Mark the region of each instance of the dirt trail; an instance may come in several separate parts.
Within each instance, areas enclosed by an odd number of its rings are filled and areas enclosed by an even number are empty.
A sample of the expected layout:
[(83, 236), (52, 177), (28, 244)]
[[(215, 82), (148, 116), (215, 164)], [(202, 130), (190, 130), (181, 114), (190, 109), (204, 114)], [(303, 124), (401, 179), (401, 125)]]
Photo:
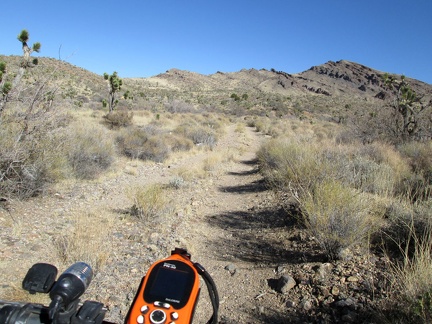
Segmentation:
[[(257, 168), (256, 153), (263, 139), (262, 135), (249, 128), (241, 138), (232, 132), (224, 145), (230, 145), (232, 149), (240, 154), (234, 161), (220, 166), (219, 175), (211, 179), (210, 185), (198, 194), (201, 202), (189, 219), (190, 225), (182, 228), (187, 230), (180, 236), (189, 237), (188, 241), (193, 248), (194, 258), (210, 272), (217, 284), (221, 300), (220, 319), (221, 323), (261, 323), (265, 321), (276, 322), (276, 317), (272, 317), (273, 312), (277, 313), (279, 303), (276, 296), (269, 287), (267, 280), (273, 277), (277, 255), (268, 242), (280, 235), (276, 225), (282, 222), (278, 219), (272, 203), (272, 196), (266, 189)], [(211, 311), (208, 302), (197, 311), (197, 323), (204, 323)], [(209, 298), (201, 297), (202, 303)]]
[[(24, 202), (12, 201), (7, 209), (0, 209), (0, 225), (3, 229), (0, 235), (0, 284), (0, 299), (15, 295), (17, 299), (28, 298), (23, 294), (15, 294), (27, 270), (35, 262), (46, 262), (55, 264), (63, 271), (53, 245), (56, 235), (66, 230), (73, 222), (69, 215), (95, 211), (100, 214), (109, 213), (115, 218), (114, 227), (109, 242), (111, 250), (106, 266), (99, 271), (85, 297), (103, 302), (110, 310), (106, 318), (120, 323), (130, 304), (140, 279), (151, 263), (167, 255), (175, 246), (186, 247), (192, 254), (193, 260), (202, 264), (213, 277), (218, 287), (221, 303), (220, 315), (221, 323), (261, 322), (257, 316), (265, 312), (265, 299), (274, 304), (274, 295), (269, 294), (266, 279), (272, 276), (273, 267), (265, 266), (272, 251), (267, 251), (267, 243), (260, 243), (261, 237), (267, 239), (272, 227), (272, 218), (263, 210), (268, 208), (271, 197), (265, 190), (257, 170), (255, 155), (263, 136), (250, 127), (240, 132), (236, 131), (236, 125), (232, 124), (227, 127), (225, 134), (213, 151), (204, 151), (182, 157), (164, 164), (129, 162), (122, 172), (105, 176), (103, 180), (71, 183), (50, 191), (44, 196)], [(119, 216), (118, 212), (130, 208), (130, 201), (124, 196), (127, 187), (152, 183), (167, 183), (183, 168), (202, 168), (203, 161), (211, 156), (224, 156), (204, 178), (194, 182), (184, 189), (173, 191), (177, 205), (174, 215), (151, 227), (136, 220)], [(195, 323), (205, 322), (211, 314), (211, 306), (204, 286), (196, 314)]]
[[(360, 249), (355, 249), (348, 258), (328, 263), (315, 239), (298, 226), (277, 204), (257, 171), (256, 153), (265, 137), (251, 128), (240, 128), (232, 123), (212, 151), (203, 149), (176, 156), (164, 163), (148, 163), (119, 159), (115, 173), (107, 173), (95, 181), (63, 183), (47, 191), (45, 195), (24, 202), (12, 201), (4, 208), (0, 208), (0, 299), (36, 302), (48, 304), (50, 299), (31, 296), (21, 290), (21, 282), (30, 266), (39, 261), (54, 264), (62, 271), (76, 261), (85, 260), (93, 266), (102, 260), (90, 286), (82, 299), (101, 301), (108, 309), (106, 320), (122, 324), (141, 280), (152, 263), (168, 256), (175, 247), (186, 248), (192, 255), (192, 259), (205, 267), (216, 283), (220, 298), (219, 322), (223, 324), (246, 323), (335, 323), (371, 323), (376, 309), (380, 309), (388, 296), (385, 283), (388, 271), (388, 263), (385, 257), (371, 255)], [(166, 197), (173, 202), (172, 208), (160, 217), (144, 221), (128, 214), (133, 203), (126, 194), (129, 187), (144, 186), (152, 183), (167, 184)], [(193, 323), (207, 323), (212, 311), (205, 284), (202, 289)], [(288, 275), (295, 279), (295, 287), (286, 293), (276, 293), (275, 287), (281, 275)], [(186, 170), (196, 175), (191, 178), (186, 177), (184, 184), (176, 189), (169, 184)], [(103, 259), (90, 259), (97, 256)]]

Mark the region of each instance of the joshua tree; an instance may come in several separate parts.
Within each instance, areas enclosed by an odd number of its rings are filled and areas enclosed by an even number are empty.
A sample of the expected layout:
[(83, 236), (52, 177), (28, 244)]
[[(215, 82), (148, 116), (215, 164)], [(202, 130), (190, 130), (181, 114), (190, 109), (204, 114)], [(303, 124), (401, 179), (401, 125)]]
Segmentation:
[(405, 141), (419, 138), (422, 134), (421, 124), (422, 114), (425, 110), (431, 106), (432, 102), (426, 103), (422, 102), (423, 96), (419, 96), (411, 87), (403, 74), (399, 80), (385, 73), (383, 80), (386, 87), (392, 92), (392, 97), (389, 102), (389, 106), (393, 108), (395, 118), (394, 119), (394, 135), (404, 142)]
[(29, 60), (32, 52), (39, 52), (41, 47), (41, 43), (37, 42), (33, 44), (32, 48), (29, 47), (27, 43), (29, 39), (29, 34), (27, 30), (22, 30), (20, 34), (19, 34), (17, 38), (22, 44), (24, 59), (23, 65), (28, 65)]
[[(7, 71), (5, 62), (0, 62), (0, 121), (4, 109), (8, 100), (8, 96), (11, 91), (20, 84), (23, 75), (24, 75), (26, 68), (30, 66), (30, 56), (32, 52), (39, 52), (42, 45), (38, 42), (34, 43), (32, 47), (30, 48), (27, 43), (29, 39), (29, 34), (27, 30), (22, 30), (17, 39), (22, 43), (23, 55), (23, 60), (21, 66), (16, 75), (12, 83), (9, 81), (7, 81), (6, 73)], [(33, 64), (37, 64), (37, 59), (33, 60)]]
[[(34, 43), (32, 47), (30, 48), (27, 42), (28, 42), (29, 38), (29, 32), (25, 29), (21, 31), (21, 33), (17, 36), (18, 42), (19, 40), (22, 44), (23, 56), (23, 60), (20, 68), (13, 82), (13, 87), (17, 86), (20, 82), (23, 75), (24, 75), (25, 71), (30, 65), (30, 55), (34, 52), (39, 52), (42, 45), (38, 42)], [(38, 62), (36, 58), (35, 58), (32, 63), (36, 66)]]
[(114, 71), (112, 75), (108, 75), (107, 73), (104, 73), (104, 79), (109, 81), (109, 102), (108, 100), (109, 108), (109, 113), (110, 113), (114, 110), (116, 105), (117, 105), (118, 101), (116, 98), (116, 93), (121, 90), (122, 82), (123, 84), (122, 79), (118, 77), (117, 72)]

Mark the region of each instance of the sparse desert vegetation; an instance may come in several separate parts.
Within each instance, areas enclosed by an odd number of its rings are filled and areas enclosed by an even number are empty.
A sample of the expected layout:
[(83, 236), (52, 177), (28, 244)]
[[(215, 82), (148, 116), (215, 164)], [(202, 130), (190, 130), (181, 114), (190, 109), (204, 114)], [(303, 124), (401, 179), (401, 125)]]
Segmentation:
[[(43, 58), (23, 66), (21, 57), (0, 57), (0, 90), (0, 220), (5, 228), (0, 238), (6, 249), (2, 252), (4, 296), (18, 296), (14, 261), (21, 262), (19, 276), (34, 258), (50, 255), (48, 261), (63, 265), (79, 260), (91, 263), (99, 275), (99, 282), (89, 293), (110, 306), (112, 321), (125, 315), (136, 282), (125, 282), (118, 273), (127, 273), (130, 280), (138, 280), (154, 259), (166, 256), (173, 244), (186, 246), (210, 263), (210, 269), (219, 276), (226, 323), (248, 321), (281, 323), (291, 320), (315, 322), (377, 322), (429, 323), (432, 317), (432, 287), (431, 236), (432, 194), (431, 86), (401, 77), (388, 77), (364, 67), (359, 78), (341, 78), (334, 75), (350, 75), (360, 67), (352, 62), (330, 62), (297, 75), (265, 70), (248, 70), (204, 76), (174, 69), (148, 79), (122, 79), (115, 73), (102, 77), (53, 59)], [(271, 284), (276, 268), (296, 276), (296, 284), (289, 293), (279, 293)], [(227, 262), (238, 264), (239, 272), (222, 277)], [(244, 313), (231, 314), (239, 298), (244, 302)], [(125, 290), (116, 290), (110, 280), (117, 280)], [(111, 288), (121, 295), (112, 297)], [(324, 275), (323, 268), (334, 269)], [(236, 296), (232, 301), (224, 293)], [(249, 295), (232, 291), (232, 287)]]

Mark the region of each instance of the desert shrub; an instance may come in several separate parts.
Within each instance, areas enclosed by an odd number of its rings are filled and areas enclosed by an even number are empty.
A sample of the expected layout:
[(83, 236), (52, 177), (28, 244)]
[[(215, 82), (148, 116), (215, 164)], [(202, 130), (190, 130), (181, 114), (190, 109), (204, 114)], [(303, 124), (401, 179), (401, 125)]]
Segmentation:
[(171, 113), (181, 113), (192, 112), (195, 110), (194, 106), (189, 103), (179, 100), (172, 100), (168, 102), (164, 103), (166, 111), (170, 112)]
[(430, 221), (430, 216), (432, 212), (432, 202), (424, 201), (417, 202), (413, 204), (405, 197), (400, 197), (389, 200), (385, 214), (386, 224), (381, 230), (381, 236), (380, 240), (388, 254), (397, 260), (406, 256), (412, 256), (416, 245), (415, 239), (418, 243), (420, 238), (425, 237), (426, 230), (428, 229)]
[(124, 129), (120, 132), (116, 138), (116, 141), (119, 148), (120, 152), (128, 157), (135, 159), (140, 159), (143, 152), (143, 145), (147, 142), (149, 137), (147, 133), (144, 129), (135, 127), (134, 127)]
[(394, 193), (395, 181), (394, 172), (391, 167), (384, 163), (380, 164), (362, 155), (359, 155), (354, 157), (352, 161), (347, 166), (352, 176), (346, 177), (346, 182), (350, 184), (353, 187), (359, 189), (364, 192), (386, 195), (390, 195)]
[(270, 119), (266, 118), (260, 118), (256, 120), (254, 124), (256, 128), (257, 131), (262, 133), (265, 134), (269, 134), (269, 132), (271, 125)]
[(367, 238), (370, 234), (376, 230), (378, 215), (378, 210), (374, 206), (375, 204), (371, 196), (359, 193), (358, 191), (346, 187), (338, 182), (330, 180), (318, 184), (314, 189), (313, 194), (308, 195), (303, 198), (300, 203), (304, 216), (303, 220), (307, 228), (316, 239), (326, 254), (331, 259), (338, 259), (343, 250)]
[(432, 142), (426, 142), (428, 143), (412, 142), (406, 143), (399, 146), (398, 149), (401, 153), (407, 159), (412, 172), (409, 177), (406, 177), (405, 181), (400, 191), (407, 194), (412, 201), (421, 200), (426, 200), (431, 197), (432, 189)]
[(148, 139), (143, 145), (141, 154), (140, 154), (139, 158), (145, 160), (150, 160), (156, 162), (162, 162), (168, 158), (170, 151), (168, 145), (164, 142), (163, 138), (157, 136), (153, 136)]
[(269, 186), (277, 191), (285, 192), (290, 191), (298, 198), (312, 191), (315, 185), (329, 178), (335, 178), (336, 171), (333, 165), (321, 154), (316, 146), (306, 144), (300, 141), (278, 140), (270, 140), (259, 149), (257, 155), (260, 165), (260, 170)]
[(179, 135), (178, 135), (171, 133), (165, 133), (161, 135), (161, 137), (165, 144), (169, 147), (170, 151), (174, 152), (183, 151), (188, 151), (193, 148), (194, 144), (192, 140)]
[(325, 141), (318, 143), (310, 139), (306, 136), (295, 139), (277, 139), (269, 141), (261, 147), (258, 153), (262, 173), (271, 187), (281, 190), (292, 190), (299, 195), (303, 192), (310, 192), (316, 184), (330, 178), (336, 179), (347, 186), (365, 192), (387, 196), (391, 196), (395, 194), (409, 172), (406, 164), (398, 153), (384, 146), (376, 148), (365, 145), (358, 146), (348, 145), (342, 145), (334, 146), (331, 141)]
[(130, 210), (131, 215), (136, 217), (143, 221), (150, 222), (155, 222), (159, 221), (164, 215), (170, 211), (171, 207), (166, 194), (162, 186), (158, 184), (153, 184), (146, 187), (136, 187), (128, 189), (128, 194), (129, 198), (134, 202)]
[(100, 173), (109, 168), (114, 160), (115, 154), (115, 147), (111, 136), (107, 130), (97, 125), (75, 124), (69, 129), (68, 138), (69, 143), (67, 150), (67, 154), (68, 160), (76, 177), (82, 179), (95, 179)]
[(300, 208), (300, 218), (320, 244), (330, 258), (336, 258), (339, 252), (364, 238), (375, 230), (374, 225), (385, 211), (385, 197), (392, 197), (397, 182), (401, 179), (400, 175), (395, 175), (395, 170), (403, 170), (403, 164), (398, 157), (394, 157), (391, 165), (384, 158), (373, 157), (360, 151), (366, 147), (342, 146), (332, 146), (330, 142), (317, 143), (310, 140), (306, 139), (273, 139), (263, 144), (257, 154), (261, 171), (268, 186), (275, 192), (280, 204), (288, 210), (292, 210), (293, 198), (295, 206)]
[(174, 132), (183, 136), (191, 140), (196, 145), (204, 145), (212, 148), (216, 145), (217, 141), (217, 134), (215, 130), (209, 127), (203, 126), (199, 124), (186, 123), (179, 126)]
[(170, 180), (168, 185), (170, 188), (179, 189), (185, 186), (186, 186), (186, 182), (184, 178), (180, 176), (176, 176), (171, 179)]
[(126, 127), (132, 125), (133, 116), (133, 112), (129, 112), (125, 109), (121, 109), (123, 110), (118, 110), (110, 112), (104, 116), (104, 120), (106, 124), (113, 128), (122, 127)]
[(45, 132), (38, 132), (24, 136), (23, 135), (20, 128), (11, 123), (4, 123), (0, 131), (0, 192), (5, 196), (13, 196), (21, 198), (25, 198), (37, 195), (45, 190), (48, 185), (67, 176), (68, 172), (68, 164), (65, 158), (63, 148), (63, 138), (60, 132), (56, 132), (49, 129)]
[[(164, 136), (154, 135), (149, 135), (146, 128), (126, 128), (117, 137), (116, 139), (120, 152), (127, 156), (135, 159), (148, 160), (159, 162), (164, 161), (169, 155), (170, 149), (166, 142)], [(150, 131), (154, 128), (150, 127)]]

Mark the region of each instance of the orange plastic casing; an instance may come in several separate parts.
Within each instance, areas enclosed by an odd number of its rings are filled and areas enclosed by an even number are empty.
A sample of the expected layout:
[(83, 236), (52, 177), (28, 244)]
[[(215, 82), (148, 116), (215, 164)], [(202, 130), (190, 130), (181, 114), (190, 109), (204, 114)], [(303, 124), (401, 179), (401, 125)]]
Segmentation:
[[(144, 323), (159, 324), (188, 324), (192, 323), (193, 316), (200, 291), (200, 278), (197, 271), (189, 259), (178, 254), (173, 254), (168, 258), (158, 261), (151, 265), (147, 273), (143, 278), (134, 301), (129, 311), (126, 322), (128, 324), (140, 324)], [(171, 291), (171, 295), (176, 295), (177, 283), (176, 278), (180, 278), (178, 288), (179, 292), (183, 292), (182, 297), (177, 300), (168, 296), (159, 301), (154, 298), (145, 298), (149, 295), (147, 292), (156, 290), (160, 291), (158, 295), (163, 296), (164, 294), (160, 292), (164, 288), (154, 287), (156, 283), (163, 283), (159, 286), (169, 285), (166, 290)], [(154, 277), (159, 277), (159, 273), (162, 269), (164, 273), (159, 281)], [(162, 312), (166, 315), (165, 321)], [(187, 276), (187, 280), (182, 279)], [(185, 285), (183, 281), (188, 281)], [(163, 279), (167, 280), (161, 281)]]

